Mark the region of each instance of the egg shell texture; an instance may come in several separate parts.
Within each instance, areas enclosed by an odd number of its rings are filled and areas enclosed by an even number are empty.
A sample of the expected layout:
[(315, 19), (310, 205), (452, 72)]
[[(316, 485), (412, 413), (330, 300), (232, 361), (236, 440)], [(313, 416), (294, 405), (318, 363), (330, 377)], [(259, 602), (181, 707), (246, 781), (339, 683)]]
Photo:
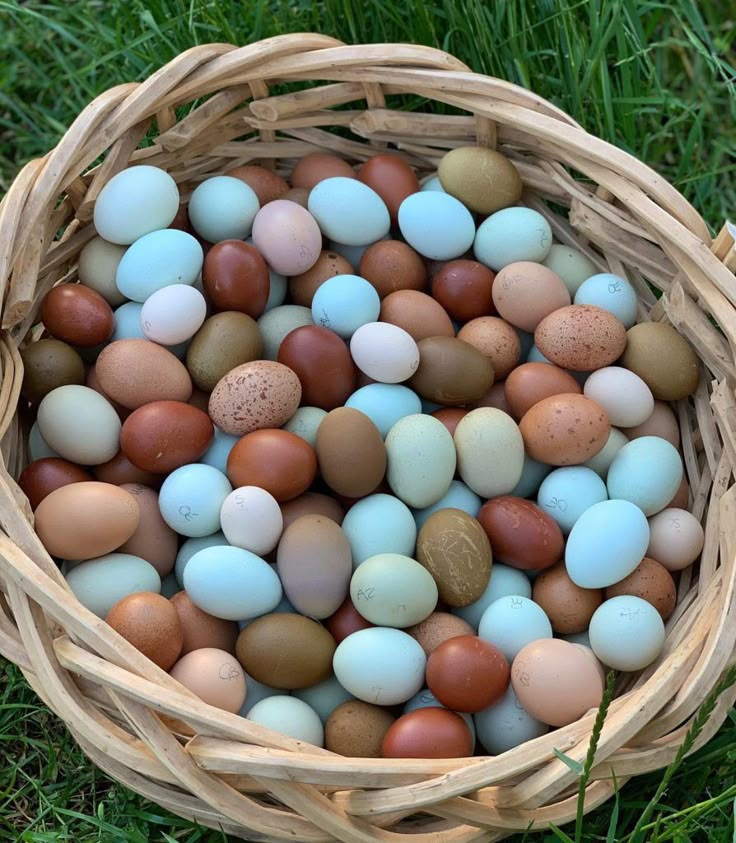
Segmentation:
[(325, 747), (330, 751), (344, 756), (368, 758), (380, 758), (382, 741), (388, 729), (395, 722), (395, 717), (385, 709), (359, 700), (350, 700), (341, 704), (330, 714), (325, 725)]
[(482, 710), (500, 700), (508, 688), (510, 677), (509, 664), (499, 649), (489, 642), (471, 634), (452, 638), (439, 645), (428, 658), (426, 675), (428, 687), (439, 701), (453, 711), (462, 712), (474, 712)]
[(337, 493), (349, 497), (361, 497), (374, 491), (385, 474), (387, 462), (386, 449), (379, 431), (373, 422), (364, 413), (346, 406), (331, 411), (318, 427), (316, 451), (323, 480)]
[(226, 172), (226, 176), (239, 179), (249, 186), (255, 192), (261, 207), (268, 203), (280, 198), (289, 191), (289, 185), (287, 181), (276, 173), (262, 166), (250, 164), (236, 167)]
[(305, 188), (310, 190), (317, 184), (325, 179), (334, 177), (357, 178), (353, 169), (343, 158), (327, 153), (320, 153), (314, 152), (300, 159), (295, 166), (291, 175), (291, 181), (293, 188)]
[(563, 561), (541, 572), (534, 581), (532, 592), (533, 600), (546, 612), (555, 633), (567, 635), (582, 632), (587, 629), (591, 618), (603, 599), (601, 589), (583, 589), (570, 579)]
[(390, 228), (390, 216), (385, 204), (379, 195), (371, 188), (355, 179), (338, 176), (324, 179), (312, 188), (308, 201), (308, 211), (316, 220), (323, 234), (331, 240), (350, 246), (360, 246), (375, 242), (386, 235)]
[(520, 480), (523, 468), (524, 454), (524, 445), (519, 428), (510, 416), (497, 408), (483, 407), (470, 411), (458, 424), (454, 434), (454, 441), (457, 453), (458, 471), (463, 482), (476, 494), (488, 498), (510, 493)]
[(504, 266), (498, 273), (493, 284), (492, 296), (495, 307), (502, 318), (523, 331), (533, 332), (539, 323), (552, 312), (571, 304), (570, 294), (563, 282), (554, 272), (541, 264), (528, 261), (519, 261)]
[(460, 200), (473, 211), (483, 214), (489, 214), (502, 208), (516, 204), (521, 197), (523, 186), (518, 170), (510, 160), (496, 150), (481, 146), (464, 146), (449, 151), (441, 159), (438, 170), (438, 177), (443, 189)]
[(398, 155), (389, 153), (380, 153), (373, 156), (360, 166), (357, 172), (358, 179), (373, 189), (385, 203), (393, 222), (396, 222), (399, 207), (404, 199), (408, 196), (419, 191), (420, 187), (417, 177), (412, 168)]
[[(694, 562), (701, 552), (704, 544), (704, 531), (698, 519), (673, 501), (671, 506), (658, 513), (649, 520), (650, 530), (650, 539), (647, 553), (671, 571), (681, 570)], [(685, 491), (685, 505), (687, 505), (687, 485)]]
[(100, 294), (89, 288), (78, 284), (61, 284), (50, 290), (42, 300), (40, 311), (41, 320), (52, 335), (61, 340), (77, 346), (92, 347), (108, 340), (113, 331), (113, 315), (110, 306)]
[(259, 486), (271, 494), (281, 503), (303, 494), (313, 482), (317, 471), (317, 457), (314, 450), (306, 440), (288, 431), (276, 429), (264, 429), (255, 431), (241, 438), (230, 451), (227, 463), (227, 474), (234, 486)]
[(575, 371), (592, 371), (610, 365), (622, 355), (627, 344), (627, 333), (623, 324), (612, 313), (592, 305), (571, 305), (553, 311), (538, 324), (534, 333), (535, 343), (541, 353), (556, 365)]
[(146, 560), (155, 568), (161, 578), (166, 577), (174, 568), (178, 547), (178, 535), (164, 522), (159, 509), (157, 493), (146, 486), (136, 483), (121, 484), (120, 488), (132, 495), (139, 509), (140, 519), (137, 528), (130, 538), (120, 546), (119, 552), (128, 553)]
[(80, 385), (85, 382), (85, 371), (84, 364), (77, 351), (67, 344), (56, 339), (43, 339), (31, 344), (21, 351), (24, 369), (22, 387), (22, 393), (31, 403), (38, 403), (51, 391), (60, 386), (71, 384)]
[(215, 648), (203, 648), (188, 653), (180, 658), (170, 672), (172, 677), (181, 683), (205, 702), (217, 708), (236, 714), (245, 702), (247, 691), (244, 673), (231, 654)]
[(119, 486), (127, 483), (136, 484), (141, 484), (153, 489), (159, 489), (164, 479), (163, 476), (144, 471), (133, 465), (121, 451), (110, 460), (93, 468), (94, 477), (99, 481)]
[(324, 620), (324, 626), (330, 633), (338, 644), (350, 635), (359, 630), (373, 627), (374, 625), (360, 614), (348, 595), (344, 601), (335, 613), (328, 618)]
[(33, 461), (25, 468), (18, 479), (19, 486), (28, 498), (31, 508), (35, 510), (44, 498), (57, 489), (72, 483), (91, 481), (92, 477), (88, 471), (69, 461), (58, 458), (49, 457)]
[(379, 319), (384, 322), (396, 325), (409, 333), (416, 342), (432, 336), (454, 337), (455, 331), (449, 315), (435, 299), (423, 292), (412, 290), (398, 290), (388, 294), (382, 301)]
[(382, 743), (382, 755), (386, 758), (460, 758), (472, 755), (473, 749), (472, 735), (469, 728), (460, 715), (447, 709), (431, 707), (416, 710), (403, 715), (387, 730)]
[(354, 270), (352, 266), (344, 257), (334, 250), (322, 250), (315, 262), (308, 270), (294, 275), (289, 280), (288, 284), (291, 301), (295, 304), (311, 308), (313, 297), (318, 288), (328, 279), (339, 275), (352, 274)]
[(281, 505), (283, 520), (283, 530), (285, 531), (289, 525), (299, 518), (305, 515), (321, 515), (330, 518), (338, 525), (342, 524), (345, 513), (339, 502), (327, 495), (315, 492), (308, 492)]
[(131, 594), (139, 592), (160, 592), (161, 580), (155, 569), (146, 561), (136, 556), (120, 553), (112, 553), (86, 560), (75, 566), (66, 576), (67, 583), (80, 603), (99, 617), (104, 618), (110, 610), (118, 601)]
[(166, 671), (170, 670), (181, 654), (184, 637), (183, 630), (176, 610), (166, 598), (159, 594), (151, 592), (139, 592), (125, 597), (114, 605), (106, 615), (106, 622), (124, 638), (161, 668)]
[(276, 272), (289, 276), (297, 275), (310, 269), (316, 262), (319, 257), (322, 245), (322, 236), (316, 220), (309, 212), (300, 205), (287, 199), (278, 199), (261, 208), (256, 216), (253, 225), (253, 242), (267, 262)]
[[(492, 316), (479, 316), (464, 325), (458, 333), (457, 338), (474, 346), (491, 361), (495, 378), (499, 380), (507, 377), (518, 364), (521, 356), (521, 345), (518, 333), (512, 325), (500, 318)], [(503, 396), (503, 387), (499, 387)]]
[(654, 606), (662, 617), (663, 621), (667, 621), (674, 610), (677, 598), (674, 580), (671, 574), (664, 565), (649, 557), (645, 556), (634, 571), (623, 579), (605, 589), (605, 599), (627, 595), (639, 597)]
[(370, 282), (378, 292), (381, 299), (398, 290), (424, 290), (427, 283), (427, 272), (424, 262), (418, 253), (403, 241), (389, 239), (379, 241), (367, 247), (360, 260), (358, 274)]
[(263, 349), (263, 342), (257, 323), (247, 314), (234, 311), (225, 311), (214, 315), (207, 319), (192, 339), (187, 350), (186, 366), (196, 387), (207, 392), (212, 391), (220, 379), (239, 365), (259, 359)]
[(564, 540), (559, 526), (537, 506), (528, 500), (511, 496), (499, 496), (484, 504), (478, 515), (478, 520), (488, 536), (495, 559), (522, 570), (537, 570), (550, 567), (562, 558), (564, 547)]
[(422, 398), (435, 402), (452, 406), (462, 405), (480, 398), (492, 385), (495, 376), (490, 359), (472, 345), (454, 337), (437, 336), (423, 339), (418, 342), (420, 356), (419, 365), (408, 383)]

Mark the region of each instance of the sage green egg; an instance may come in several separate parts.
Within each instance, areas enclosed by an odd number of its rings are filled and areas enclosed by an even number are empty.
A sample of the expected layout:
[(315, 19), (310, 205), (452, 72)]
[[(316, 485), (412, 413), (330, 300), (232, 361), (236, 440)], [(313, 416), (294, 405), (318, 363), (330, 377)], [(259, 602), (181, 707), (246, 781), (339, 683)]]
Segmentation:
[(387, 479), (390, 487), (396, 496), (410, 507), (421, 508), (430, 506), (442, 498), (447, 492), (453, 479), (457, 462), (455, 447), (452, 437), (443, 423), (432, 416), (423, 414), (412, 414), (402, 418), (393, 425), (385, 440), (387, 456)]
[(112, 553), (82, 562), (71, 569), (66, 576), (68, 585), (81, 604), (103, 619), (115, 603), (125, 597), (142, 591), (160, 593), (161, 589), (161, 580), (155, 568), (149, 563), (138, 556), (122, 553)]
[(115, 282), (117, 268), (128, 246), (111, 243), (98, 236), (88, 242), (81, 251), (79, 257), (78, 272), (80, 283), (96, 291), (114, 308), (126, 302), (126, 298), (118, 289)]
[(434, 611), (438, 600), (438, 586), (429, 570), (410, 557), (393, 553), (385, 553), (371, 557), (360, 564), (353, 574), (350, 584), (350, 597), (357, 610), (366, 620), (380, 627), (407, 628), (421, 622)]
[(474, 492), (484, 498), (490, 498), (511, 493), (520, 481), (524, 464), (524, 444), (518, 425), (507, 413), (493, 407), (481, 407), (468, 413), (462, 418), (455, 431), (454, 440), (457, 453), (459, 475), (464, 483)]
[(312, 406), (304, 406), (298, 408), (294, 414), (286, 423), (282, 428), (299, 436), (310, 444), (313, 448), (316, 447), (317, 435), (317, 431), (323, 419), (328, 415), (326, 411), (320, 408)]
[(286, 335), (296, 328), (313, 324), (311, 308), (288, 304), (275, 307), (265, 312), (258, 320), (258, 325), (263, 341), (262, 359), (276, 361), (279, 347)]
[(206, 392), (211, 392), (219, 381), (231, 370), (244, 363), (260, 359), (263, 348), (263, 342), (257, 322), (245, 313), (230, 311), (223, 311), (212, 316), (204, 322), (192, 339), (186, 354), (186, 366), (193, 381), (198, 388)]
[(562, 280), (569, 291), (572, 298), (585, 280), (601, 271), (588, 257), (578, 250), (560, 243), (554, 243), (543, 261), (543, 265), (555, 272)]

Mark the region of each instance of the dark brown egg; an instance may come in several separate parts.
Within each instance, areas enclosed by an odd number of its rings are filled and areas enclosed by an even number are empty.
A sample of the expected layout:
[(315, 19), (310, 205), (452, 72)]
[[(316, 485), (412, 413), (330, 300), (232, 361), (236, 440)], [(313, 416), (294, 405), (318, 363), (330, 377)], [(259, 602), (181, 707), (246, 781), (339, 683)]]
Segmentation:
[(159, 401), (150, 403), (134, 411), (123, 424), (120, 441), (121, 449), (133, 464), (145, 471), (166, 474), (186, 464), (196, 462), (204, 453), (212, 442), (214, 429), (208, 415), (201, 410), (186, 403), (173, 401)]
[(344, 756), (363, 758), (380, 758), (382, 742), (388, 729), (395, 721), (394, 716), (384, 708), (358, 700), (349, 700), (337, 707), (330, 715), (325, 724), (325, 747), (330, 751)]
[(216, 648), (234, 654), (239, 630), (236, 622), (217, 618), (205, 612), (195, 605), (185, 591), (180, 591), (169, 599), (179, 617), (184, 634), (181, 655), (203, 648)]
[(333, 177), (338, 177), (356, 178), (355, 173), (352, 167), (345, 161), (337, 156), (326, 153), (311, 153), (298, 161), (291, 175), (292, 188), (305, 188), (310, 190), (320, 181)]
[(409, 333), (416, 342), (431, 337), (454, 337), (454, 327), (447, 312), (428, 294), (414, 290), (398, 290), (387, 295), (382, 301), (379, 319), (383, 322), (387, 322), (399, 326)]
[(226, 172), (225, 175), (239, 179), (252, 188), (258, 198), (261, 207), (270, 202), (282, 198), (289, 190), (289, 186), (285, 179), (272, 171), (258, 165), (244, 165), (232, 169)]
[(477, 518), (490, 540), (494, 560), (498, 561), (523, 570), (537, 570), (551, 567), (563, 557), (564, 541), (562, 533), (556, 522), (539, 507), (528, 500), (512, 496), (500, 496), (485, 503), (478, 514)]
[(28, 498), (32, 509), (35, 509), (46, 496), (56, 489), (71, 483), (88, 481), (93, 479), (89, 472), (76, 464), (60, 458), (43, 458), (32, 462), (23, 470), (18, 480), (18, 484)]
[(575, 584), (568, 574), (563, 560), (552, 567), (540, 573), (536, 578), (533, 585), (533, 599), (546, 613), (555, 632), (562, 635), (579, 633), (587, 629), (594, 613), (603, 600), (601, 589), (585, 589)]
[(399, 290), (424, 290), (427, 284), (427, 273), (424, 262), (419, 254), (406, 243), (395, 240), (381, 240), (369, 246), (364, 252), (360, 262), (358, 274), (372, 284), (382, 299), (389, 294)]
[(382, 153), (369, 158), (359, 169), (357, 175), (359, 180), (373, 189), (383, 200), (394, 223), (397, 219), (399, 207), (404, 199), (420, 190), (420, 186), (414, 170), (398, 155), (390, 153)]
[(490, 360), (474, 347), (463, 341), (453, 337), (435, 336), (418, 341), (421, 362), (408, 383), (423, 399), (450, 406), (462, 405), (477, 400), (490, 388), (494, 379), (494, 372)]
[(117, 486), (130, 483), (144, 485), (156, 490), (160, 487), (164, 479), (162, 475), (145, 471), (132, 464), (125, 454), (121, 450), (117, 455), (107, 462), (93, 467), (93, 472), (97, 480)]
[(111, 608), (106, 617), (107, 623), (135, 647), (165, 671), (170, 670), (180, 655), (184, 638), (183, 630), (177, 613), (171, 602), (161, 595), (150, 592), (137, 592), (123, 598)]
[(416, 710), (403, 715), (387, 730), (382, 745), (382, 756), (388, 758), (458, 758), (471, 756), (473, 752), (473, 738), (468, 726), (460, 715), (447, 709), (436, 707), (429, 707)]
[(216, 309), (243, 312), (255, 319), (263, 315), (271, 287), (267, 264), (256, 248), (239, 240), (225, 240), (212, 247), (205, 258), (203, 269), (203, 285), (207, 295)]
[(310, 307), (316, 290), (328, 279), (338, 275), (353, 274), (354, 270), (351, 264), (340, 254), (331, 250), (323, 250), (314, 265), (306, 271), (290, 278), (288, 284), (289, 294), (293, 304)]
[(40, 317), (49, 332), (59, 339), (76, 346), (89, 347), (98, 345), (109, 339), (114, 329), (114, 321), (111, 307), (98, 292), (79, 284), (61, 284), (48, 292), (41, 303)]
[(645, 556), (635, 570), (621, 581), (605, 589), (605, 599), (626, 595), (636, 596), (642, 598), (656, 608), (664, 621), (668, 620), (676, 606), (676, 589), (673, 577), (669, 570), (656, 560)]
[(432, 278), (432, 295), (440, 303), (453, 319), (463, 322), (482, 316), (495, 314), (492, 295), (492, 289), (495, 275), (488, 267), (476, 261), (460, 259), (447, 262)]
[(451, 408), (442, 408), (433, 412), (432, 415), (443, 423), (453, 437), (456, 428), (462, 418), (467, 414), (468, 410), (460, 408)]
[(324, 620), (324, 625), (338, 644), (350, 635), (360, 630), (369, 628), (375, 626), (365, 619), (356, 609), (349, 595), (348, 595), (344, 601), (334, 614)]
[(265, 489), (280, 502), (287, 501), (304, 493), (315, 479), (317, 468), (317, 458), (314, 450), (305, 440), (293, 433), (279, 429), (261, 429), (243, 436), (235, 445), (229, 455), (227, 463), (227, 474), (234, 487), (252, 485)]
[(463, 635), (448, 639), (437, 647), (428, 658), (426, 676), (429, 689), (441, 703), (454, 711), (470, 713), (480, 711), (500, 700), (507, 690), (510, 679), (510, 668), (508, 662), (500, 650), (492, 644), (474, 635)]
[(283, 532), (295, 520), (305, 515), (322, 515), (330, 518), (338, 524), (342, 524), (345, 513), (341, 505), (333, 498), (327, 495), (316, 492), (306, 492), (306, 493), (285, 503), (281, 507), (283, 522)]
[(570, 373), (552, 364), (540, 362), (529, 362), (521, 365), (508, 374), (504, 386), (505, 396), (511, 415), (518, 420), (536, 403), (553, 395), (568, 393), (582, 394), (582, 388)]
[(490, 360), (494, 371), (494, 377), (500, 380), (506, 377), (518, 364), (521, 352), (521, 343), (517, 332), (514, 327), (499, 317), (489, 316), (482, 316), (473, 319), (462, 327), (458, 333), (457, 337), (475, 347)]
[(288, 367), (296, 373), (302, 388), (302, 405), (315, 406), (328, 411), (341, 407), (356, 388), (357, 372), (347, 345), (337, 334), (324, 327), (310, 325), (297, 328), (289, 333), (280, 344), (278, 352), (278, 362)]
[(320, 470), (325, 483), (338, 494), (356, 498), (372, 493), (384, 477), (387, 463), (386, 449), (379, 430), (369, 417), (354, 408), (341, 407), (330, 412), (321, 422), (317, 432), (316, 449)]
[(22, 387), (22, 393), (27, 400), (33, 403), (38, 403), (50, 392), (60, 386), (73, 384), (80, 385), (85, 384), (85, 370), (83, 361), (77, 351), (67, 344), (57, 339), (42, 339), (27, 346), (21, 353), (24, 369)]

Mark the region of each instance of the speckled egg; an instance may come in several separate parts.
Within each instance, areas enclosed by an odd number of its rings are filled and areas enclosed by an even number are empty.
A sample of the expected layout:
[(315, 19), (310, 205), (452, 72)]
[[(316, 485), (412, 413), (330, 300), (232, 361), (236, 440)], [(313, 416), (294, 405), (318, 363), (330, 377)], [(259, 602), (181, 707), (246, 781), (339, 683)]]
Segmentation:
[(500, 318), (492, 316), (481, 316), (466, 323), (457, 334), (457, 338), (473, 346), (490, 359), (493, 369), (495, 379), (500, 380), (507, 377), (518, 363), (521, 355), (521, 346), (518, 333), (512, 325)]
[(552, 312), (538, 324), (534, 336), (536, 345), (543, 355), (558, 366), (575, 371), (592, 371), (610, 365), (622, 355), (627, 344), (627, 334), (624, 325), (610, 312), (594, 305), (571, 305)]
[(184, 636), (178, 613), (169, 600), (156, 592), (138, 592), (125, 597), (112, 607), (106, 617), (106, 622), (124, 638), (161, 668), (166, 671), (170, 670), (181, 654)]
[(656, 608), (665, 622), (675, 609), (677, 597), (676, 589), (673, 577), (664, 565), (653, 559), (645, 556), (636, 568), (625, 578), (605, 589), (605, 599), (625, 595), (636, 596), (646, 601)]
[(519, 427), (527, 453), (533, 458), (545, 463), (558, 466), (580, 464), (591, 458), (603, 448), (609, 436), (610, 424), (606, 413), (598, 404), (582, 395), (564, 393), (546, 398), (533, 405), (522, 418)]

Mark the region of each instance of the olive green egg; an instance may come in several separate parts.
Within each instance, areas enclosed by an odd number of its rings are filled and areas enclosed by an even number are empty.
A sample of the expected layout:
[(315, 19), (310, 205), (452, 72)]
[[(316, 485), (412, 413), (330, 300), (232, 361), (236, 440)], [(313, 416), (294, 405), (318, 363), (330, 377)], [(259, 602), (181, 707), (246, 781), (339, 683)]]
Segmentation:
[(216, 314), (207, 319), (193, 338), (187, 352), (186, 365), (192, 379), (198, 388), (206, 392), (211, 392), (220, 379), (230, 371), (241, 364), (260, 359), (263, 348), (263, 342), (257, 322), (242, 312), (226, 311)]
[(438, 168), (438, 174), (443, 190), (458, 199), (472, 211), (484, 214), (490, 214), (498, 210), (517, 204), (522, 194), (522, 181), (514, 164), (506, 157), (495, 150), (479, 146), (467, 146), (452, 150), (443, 157)]
[(21, 352), (24, 368), (22, 391), (25, 398), (32, 403), (38, 403), (50, 392), (60, 386), (73, 384), (80, 385), (85, 384), (85, 368), (82, 359), (77, 351), (69, 345), (56, 339), (42, 339), (30, 345)]
[(653, 321), (634, 325), (627, 332), (627, 344), (620, 361), (620, 365), (636, 373), (649, 387), (655, 399), (667, 401), (673, 401), (682, 399), (693, 393), (698, 385), (700, 374), (699, 360), (690, 343), (671, 326)]

